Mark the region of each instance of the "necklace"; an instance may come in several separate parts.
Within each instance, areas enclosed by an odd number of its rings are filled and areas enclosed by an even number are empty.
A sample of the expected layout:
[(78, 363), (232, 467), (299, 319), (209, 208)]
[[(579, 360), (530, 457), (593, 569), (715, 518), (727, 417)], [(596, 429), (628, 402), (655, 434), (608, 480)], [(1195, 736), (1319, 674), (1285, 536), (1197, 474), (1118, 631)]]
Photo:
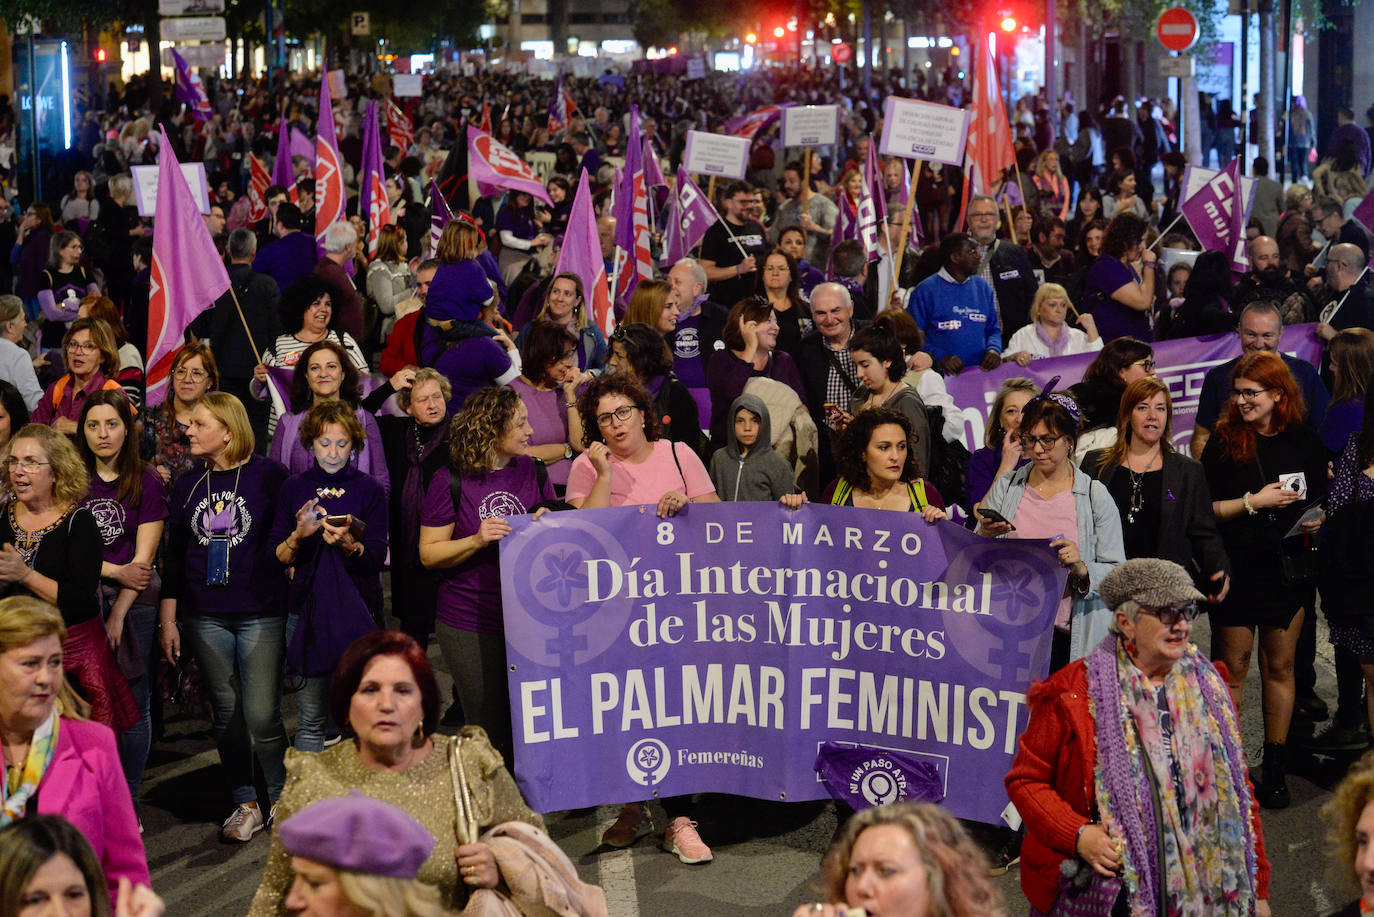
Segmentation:
[(29, 531), (22, 528), (17, 519), (17, 501), (12, 501), (9, 507), (9, 521), (15, 536), (15, 547), (27, 566), (33, 567), (33, 559), (45, 536), (56, 528), (63, 518), (62, 513), (50, 524), (34, 531)]
[(1131, 469), (1128, 456), (1126, 467), (1131, 482), (1131, 495), (1127, 515), (1127, 524), (1134, 524), (1137, 513), (1143, 509), (1143, 478), (1150, 470), (1158, 453), (1148, 458), (1145, 467), (1139, 472)]

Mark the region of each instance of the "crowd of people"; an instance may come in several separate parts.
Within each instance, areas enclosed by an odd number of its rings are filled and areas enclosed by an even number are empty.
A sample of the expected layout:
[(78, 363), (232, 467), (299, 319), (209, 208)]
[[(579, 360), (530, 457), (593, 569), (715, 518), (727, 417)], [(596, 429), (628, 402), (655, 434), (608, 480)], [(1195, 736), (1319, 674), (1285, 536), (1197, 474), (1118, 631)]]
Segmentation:
[[(1046, 539), (1068, 576), (1053, 628), (1049, 677), (1030, 692), (1030, 720), (1005, 787), (1026, 822), (1021, 883), (1036, 913), (1061, 913), (1082, 895), (1135, 912), (1268, 914), (1269, 876), (1259, 809), (1287, 807), (1292, 720), (1333, 721), (1311, 744), (1326, 755), (1369, 747), (1374, 655), (1367, 608), (1374, 442), (1367, 391), (1374, 372), (1374, 293), (1366, 282), (1370, 232), (1350, 215), (1365, 193), (1370, 157), (1346, 111), (1314, 179), (1281, 186), (1259, 158), (1243, 275), (1178, 221), (1184, 161), (1164, 105), (1110, 98), (1099, 112), (1028, 97), (1014, 108), (1017, 166), (975, 194), (955, 167), (923, 169), (911, 189), (902, 160), (882, 162), (886, 209), (876, 251), (845, 235), (889, 92), (960, 104), (968, 94), (952, 75), (916, 86), (880, 73), (871, 97), (841, 93), (820, 70), (777, 69), (746, 77), (639, 74), (562, 82), (581, 109), (551, 124), (552, 83), (499, 72), (428, 77), (384, 154), (392, 222), (374, 234), (357, 208), (363, 102), (389, 94), (387, 77), (350, 77), (336, 108), (349, 214), (316, 238), (314, 162), (294, 157), (295, 181), (262, 192), (266, 217), (250, 223), (252, 157), (272, 163), (280, 130), (314, 133), (318, 82), (211, 86), (214, 117), (200, 122), (170, 103), (148, 116), (141, 81), (86, 118), (64, 163), (70, 192), (0, 219), (13, 247), (0, 301), (0, 736), (7, 770), (0, 847), (2, 901), (83, 888), (95, 913), (156, 914), (136, 809), (164, 682), (195, 675), (205, 696), (231, 810), (219, 834), (237, 843), (274, 828), (254, 915), (381, 900), (372, 913), (429, 915), (480, 904), (481, 895), (561, 895), (577, 913), (605, 913), (599, 890), (583, 884), (516, 787), (498, 549), (513, 516), (642, 505), (668, 518), (695, 504), (740, 500), (919, 512), (927, 525), (964, 517), (986, 538)], [(719, 217), (697, 249), (615, 299), (613, 329), (593, 315), (593, 277), (556, 269), (579, 177), (589, 176), (607, 273), (620, 275), (610, 197), (628, 143), (643, 143), (673, 175), (687, 134), (769, 103), (842, 100), (843, 142), (803, 162), (767, 126), (753, 136), (747, 177), (717, 187)], [(939, 807), (904, 804), (851, 817), (824, 863), (824, 898), (805, 913), (994, 914), (1002, 907), (986, 873), (1016, 860), (1015, 842), (987, 857)], [(188, 328), (160, 404), (144, 403), (153, 233), (131, 202), (130, 165), (156, 162), (159, 123), (181, 161), (206, 163), (211, 204), (205, 219), (234, 287)], [(1155, 341), (1233, 333), (1243, 354), (1206, 372), (1187, 455), (1176, 447), (1171, 387), (1155, 376)], [(552, 153), (547, 205), (525, 191), (470, 195), (463, 128), (483, 122), (515, 155)], [(1075, 354), (1094, 355), (1081, 380), (1005, 380), (971, 455), (948, 378)], [(1366, 765), (1338, 797), (1344, 853), (1372, 896)], [(662, 846), (688, 865), (711, 861), (689, 796), (663, 799)], [(1264, 749), (1248, 771), (1238, 714), (1258, 637)], [(1339, 696), (1333, 718), (1313, 687), (1318, 594), (1336, 647)], [(653, 811), (631, 799), (601, 841), (625, 848), (654, 829)], [(1278, 352), (1283, 326), (1310, 323), (1324, 348), (1320, 366)], [(432, 639), (455, 688), (442, 698), (427, 652)], [(667, 205), (654, 190), (652, 252), (660, 254)], [(1212, 620), (1210, 653), (1188, 645), (1201, 611)], [(458, 215), (431, 230), (436, 194)], [(294, 732), (282, 703), (295, 693)]]

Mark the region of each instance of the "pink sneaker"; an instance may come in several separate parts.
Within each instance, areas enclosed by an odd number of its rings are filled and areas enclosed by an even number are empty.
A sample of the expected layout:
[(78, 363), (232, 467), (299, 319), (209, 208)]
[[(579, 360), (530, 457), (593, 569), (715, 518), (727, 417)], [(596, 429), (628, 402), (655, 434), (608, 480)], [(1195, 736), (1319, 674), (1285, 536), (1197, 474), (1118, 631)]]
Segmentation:
[(682, 863), (690, 865), (709, 863), (713, 858), (712, 852), (701, 839), (696, 829), (697, 823), (684, 816), (679, 816), (672, 821), (665, 833), (663, 845), (665, 850), (677, 856)]

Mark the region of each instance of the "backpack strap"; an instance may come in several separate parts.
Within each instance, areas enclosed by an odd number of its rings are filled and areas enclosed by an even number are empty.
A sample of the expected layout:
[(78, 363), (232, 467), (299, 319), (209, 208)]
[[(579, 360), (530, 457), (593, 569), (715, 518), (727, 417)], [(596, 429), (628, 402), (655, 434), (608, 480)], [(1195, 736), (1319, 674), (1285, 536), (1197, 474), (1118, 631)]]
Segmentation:
[(536, 480), (538, 489), (538, 493), (542, 496), (546, 484), (548, 480), (548, 474), (547, 465), (542, 460), (535, 458), (535, 464)]
[(915, 481), (907, 483), (907, 488), (910, 500), (916, 511), (921, 511), (929, 504), (926, 498), (925, 483), (924, 479), (919, 479)]
[[(688, 486), (685, 477), (676, 449), (678, 444), (669, 440), (670, 452), (671, 452), (680, 477), (684, 486), (684, 495), (686, 495), (686, 490)], [(687, 499), (691, 500), (689, 494)]]
[(836, 488), (832, 496), (830, 503), (837, 506), (847, 505), (848, 501), (850, 500), (853, 488), (852, 484), (843, 477), (839, 477)]

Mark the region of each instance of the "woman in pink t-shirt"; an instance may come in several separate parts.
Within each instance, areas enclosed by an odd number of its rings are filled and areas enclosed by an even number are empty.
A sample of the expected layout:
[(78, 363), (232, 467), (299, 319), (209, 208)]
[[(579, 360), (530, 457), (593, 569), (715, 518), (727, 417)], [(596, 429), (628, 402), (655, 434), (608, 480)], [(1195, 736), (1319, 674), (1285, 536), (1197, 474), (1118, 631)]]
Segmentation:
[[(649, 410), (650, 398), (637, 381), (619, 372), (597, 376), (577, 401), (587, 450), (575, 459), (569, 475), (566, 496), (567, 502), (580, 509), (643, 505), (655, 505), (659, 517), (672, 517), (691, 503), (720, 502), (704, 465), (690, 446), (661, 438), (662, 430), (655, 411)], [(688, 865), (708, 862), (714, 857), (697, 832), (689, 795), (660, 800), (669, 819), (662, 846)], [(622, 849), (654, 829), (649, 811), (643, 802), (626, 803), (614, 824), (602, 835), (602, 844)]]
[(663, 440), (661, 425), (654, 411), (646, 410), (651, 400), (639, 383), (622, 373), (599, 375), (577, 400), (587, 450), (575, 459), (568, 477), (566, 500), (577, 508), (599, 508), (632, 505), (656, 505), (660, 517), (672, 516), (691, 502), (719, 502), (706, 468), (689, 445)]

